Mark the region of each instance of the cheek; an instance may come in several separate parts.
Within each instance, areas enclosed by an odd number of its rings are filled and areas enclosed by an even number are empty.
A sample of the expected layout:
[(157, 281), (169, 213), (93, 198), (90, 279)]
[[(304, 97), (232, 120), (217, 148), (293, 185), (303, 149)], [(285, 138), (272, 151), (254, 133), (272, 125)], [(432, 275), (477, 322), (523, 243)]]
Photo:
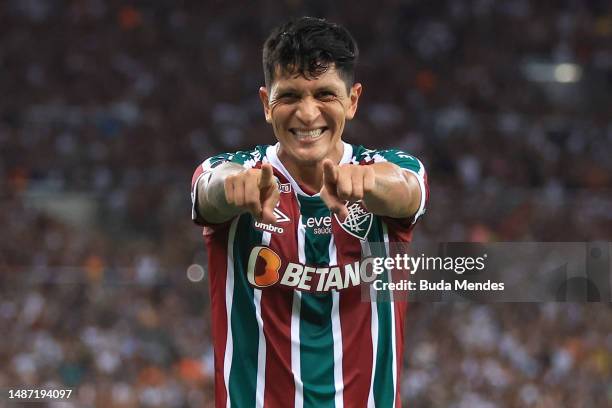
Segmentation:
[(327, 111), (328, 117), (334, 124), (338, 126), (342, 126), (346, 118), (347, 111), (342, 103), (337, 101), (329, 105)]
[(283, 123), (287, 121), (291, 114), (290, 110), (289, 108), (279, 105), (271, 108), (270, 114), (272, 122), (275, 127), (281, 127)]

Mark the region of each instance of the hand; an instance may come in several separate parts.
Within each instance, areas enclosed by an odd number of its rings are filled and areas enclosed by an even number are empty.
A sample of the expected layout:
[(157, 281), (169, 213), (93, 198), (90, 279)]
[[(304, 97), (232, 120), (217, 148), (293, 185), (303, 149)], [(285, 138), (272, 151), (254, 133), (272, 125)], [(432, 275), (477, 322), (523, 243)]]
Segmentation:
[(276, 218), (273, 211), (279, 201), (280, 194), (275, 177), (273, 175), (273, 169), (269, 162), (261, 165), (261, 169), (251, 169), (235, 174), (226, 177), (224, 185), (225, 191), (225, 196), (227, 203), (252, 214), (258, 221), (269, 224), (275, 224)]
[(344, 220), (349, 214), (345, 201), (353, 202), (364, 199), (367, 194), (373, 191), (376, 179), (374, 169), (370, 166), (351, 165), (349, 164), (339, 166), (335, 164), (327, 158), (323, 163), (323, 186), (320, 192), (320, 196), (331, 211), (337, 214), (340, 220)]

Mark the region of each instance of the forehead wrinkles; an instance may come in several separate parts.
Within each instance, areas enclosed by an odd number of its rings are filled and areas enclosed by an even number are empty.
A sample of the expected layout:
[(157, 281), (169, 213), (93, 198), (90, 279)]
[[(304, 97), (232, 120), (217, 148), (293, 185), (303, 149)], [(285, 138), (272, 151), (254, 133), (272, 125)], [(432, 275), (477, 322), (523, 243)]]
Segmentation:
[(345, 83), (338, 73), (333, 63), (322, 72), (317, 72), (316, 75), (304, 74), (290, 66), (284, 69), (279, 66), (276, 67), (274, 79), (271, 85), (271, 94), (275, 94), (280, 90), (302, 91), (304, 89), (315, 91), (321, 89), (327, 89), (335, 91), (340, 96), (342, 96), (342, 89), (346, 89)]
[(297, 84), (285, 83), (283, 84), (274, 84), (271, 93), (273, 97), (277, 97), (287, 92), (290, 92), (299, 96), (311, 94), (316, 94), (323, 91), (329, 91), (333, 92), (336, 96), (340, 98), (344, 96), (338, 86), (334, 84), (330, 83), (320, 83), (311, 85), (307, 83), (305, 87), (304, 84)]
[(276, 97), (280, 94), (287, 92), (291, 92), (300, 96), (304, 94), (315, 94), (321, 91), (331, 91), (339, 98), (345, 97), (343, 90), (344, 90), (344, 83), (338, 83), (331, 78), (327, 78), (312, 80), (308, 80), (302, 77), (294, 78), (282, 78), (272, 83), (271, 96)]

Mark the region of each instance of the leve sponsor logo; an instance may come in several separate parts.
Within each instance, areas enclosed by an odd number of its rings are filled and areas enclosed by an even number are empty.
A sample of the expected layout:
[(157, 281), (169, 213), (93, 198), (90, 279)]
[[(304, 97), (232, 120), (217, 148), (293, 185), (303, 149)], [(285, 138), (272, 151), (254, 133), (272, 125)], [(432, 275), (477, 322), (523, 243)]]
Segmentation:
[(331, 226), (332, 222), (331, 216), (325, 216), (323, 217), (311, 217), (307, 218), (306, 223), (306, 227), (313, 228), (313, 234), (331, 234), (332, 232)]
[(327, 292), (334, 289), (339, 290), (358, 285), (363, 282), (372, 282), (377, 276), (372, 266), (373, 262), (372, 258), (368, 258), (348, 264), (323, 267), (316, 267), (299, 263), (289, 262), (283, 264), (279, 255), (270, 248), (262, 246), (256, 246), (251, 251), (247, 265), (247, 278), (250, 284), (258, 288), (262, 288), (278, 284), (286, 287), (303, 291), (316, 292)]
[(331, 225), (331, 216), (327, 216), (323, 217), (311, 217), (307, 219), (306, 226), (309, 227), (322, 227), (320, 226), (330, 227)]

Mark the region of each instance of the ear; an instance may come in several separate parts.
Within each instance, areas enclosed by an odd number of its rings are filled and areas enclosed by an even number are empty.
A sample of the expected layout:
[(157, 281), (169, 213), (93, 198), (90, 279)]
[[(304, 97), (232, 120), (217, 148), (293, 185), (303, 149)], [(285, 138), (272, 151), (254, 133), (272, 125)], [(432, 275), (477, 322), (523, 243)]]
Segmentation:
[(354, 83), (351, 88), (349, 97), (350, 99), (350, 103), (348, 108), (346, 112), (346, 119), (349, 120), (353, 119), (357, 110), (359, 98), (362, 92), (362, 85), (359, 83)]
[(270, 123), (272, 122), (270, 106), (269, 105), (269, 96), (267, 88), (263, 86), (259, 88), (259, 93), (260, 99), (262, 103), (264, 111), (266, 122)]

